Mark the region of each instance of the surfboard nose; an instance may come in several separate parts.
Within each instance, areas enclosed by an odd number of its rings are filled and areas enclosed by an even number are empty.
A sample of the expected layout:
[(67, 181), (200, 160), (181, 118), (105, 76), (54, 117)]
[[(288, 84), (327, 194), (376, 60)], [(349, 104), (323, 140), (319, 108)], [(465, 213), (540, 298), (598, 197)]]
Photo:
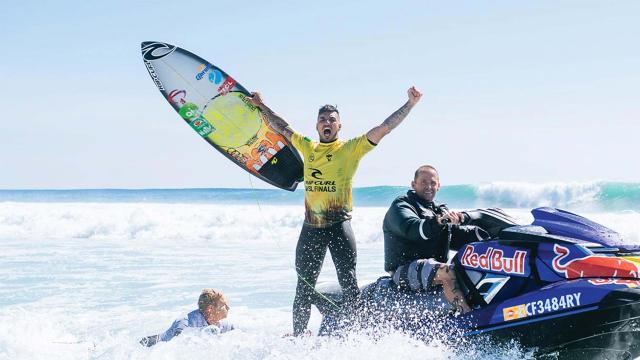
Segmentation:
[(158, 41), (143, 41), (141, 44), (141, 48), (146, 48), (144, 47), (151, 45), (149, 44), (158, 43)]
[(157, 60), (166, 56), (174, 52), (177, 47), (173, 45), (167, 43), (156, 41), (145, 41), (141, 43), (141, 49), (142, 55), (144, 60), (149, 61)]
[(171, 44), (159, 41), (143, 41), (141, 44), (141, 48), (144, 48), (149, 46), (153, 44), (159, 44), (163, 46), (161, 47), (171, 48), (175, 48), (175, 46)]

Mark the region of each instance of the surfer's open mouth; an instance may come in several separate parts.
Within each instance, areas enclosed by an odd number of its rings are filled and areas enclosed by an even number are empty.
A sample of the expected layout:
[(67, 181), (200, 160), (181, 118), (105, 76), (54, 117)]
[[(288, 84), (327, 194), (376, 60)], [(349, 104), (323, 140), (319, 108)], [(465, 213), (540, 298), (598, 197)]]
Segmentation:
[(331, 130), (330, 128), (324, 128), (323, 131), (323, 135), (326, 136), (330, 136), (332, 131)]

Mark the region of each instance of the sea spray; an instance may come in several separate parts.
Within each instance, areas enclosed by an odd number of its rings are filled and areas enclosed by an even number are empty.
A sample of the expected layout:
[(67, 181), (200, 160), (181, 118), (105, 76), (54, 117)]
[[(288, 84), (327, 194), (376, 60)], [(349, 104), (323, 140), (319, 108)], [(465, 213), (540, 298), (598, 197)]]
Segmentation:
[[(399, 332), (354, 333), (346, 339), (318, 338), (286, 339), (281, 336), (291, 330), (291, 304), (295, 289), (294, 253), (304, 211), (299, 194), (268, 190), (256, 190), (157, 190), (64, 192), (0, 192), (0, 323), (11, 325), (0, 328), (0, 358), (84, 359), (89, 358), (147, 358), (162, 359), (185, 358), (254, 359), (334, 358), (336, 354), (345, 359), (433, 358), (438, 359), (505, 359), (530, 357), (530, 350), (520, 348), (517, 343), (495, 344), (487, 342), (452, 345), (437, 341), (423, 342)], [(217, 287), (225, 292), (231, 306), (230, 317), (239, 330), (220, 337), (188, 334), (152, 348), (142, 348), (137, 341), (142, 337), (162, 332), (175, 320), (195, 308), (199, 292), (206, 287)], [(356, 203), (352, 222), (358, 245), (358, 278), (361, 286), (384, 274), (381, 224), (389, 201), (407, 188), (380, 187), (356, 190), (375, 195), (370, 201), (384, 204), (375, 206)], [(620, 232), (627, 240), (640, 243), (640, 212), (634, 209), (577, 211), (566, 196), (555, 198), (572, 205), (569, 209)], [(450, 199), (451, 208), (462, 209), (481, 205), (477, 186), (443, 188), (440, 196)], [(530, 223), (532, 219), (528, 207), (504, 209), (522, 223)], [(336, 281), (335, 270), (328, 255), (319, 280), (326, 283)], [(313, 331), (319, 329), (319, 314), (314, 310), (310, 324)], [(482, 194), (489, 196), (509, 186), (501, 185)], [(207, 201), (189, 201), (198, 194), (209, 196)], [(624, 192), (633, 199), (636, 189), (629, 185)], [(114, 192), (120, 196), (116, 202), (109, 198)], [(510, 187), (512, 193), (523, 192), (521, 188)], [(536, 202), (536, 196), (530, 196), (528, 206)], [(469, 192), (475, 193), (465, 206)], [(281, 196), (294, 196), (285, 202)], [(509, 202), (504, 195), (499, 201)]]

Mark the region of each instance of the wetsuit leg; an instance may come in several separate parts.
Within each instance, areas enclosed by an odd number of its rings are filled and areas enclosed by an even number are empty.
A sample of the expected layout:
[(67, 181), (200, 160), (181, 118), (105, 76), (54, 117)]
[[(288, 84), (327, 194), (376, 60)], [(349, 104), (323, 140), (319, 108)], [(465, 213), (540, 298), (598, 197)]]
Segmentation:
[(394, 283), (402, 289), (416, 291), (422, 291), (442, 293), (447, 301), (453, 306), (454, 310), (464, 313), (471, 310), (458, 283), (455, 271), (453, 270), (454, 266), (441, 263), (431, 258), (427, 259), (419, 259), (407, 264), (401, 266), (396, 269), (393, 278)]
[(435, 285), (433, 281), (439, 269), (447, 265), (432, 258), (427, 259), (421, 259), (415, 260), (407, 264), (399, 266), (394, 273), (393, 280), (400, 288), (413, 290), (414, 291), (433, 291)]
[(295, 264), (298, 277), (295, 299), (293, 305), (293, 328), (295, 336), (301, 335), (306, 329), (310, 317), (311, 307), (315, 297), (315, 285), (323, 263), (327, 248), (328, 237), (326, 231), (322, 229), (310, 227), (305, 224), (302, 228), (296, 248), (296, 255)]
[(344, 295), (344, 304), (348, 307), (356, 304), (359, 292), (356, 275), (356, 267), (357, 255), (355, 238), (349, 219), (329, 228), (329, 243), (328, 245), (337, 273), (338, 280)]

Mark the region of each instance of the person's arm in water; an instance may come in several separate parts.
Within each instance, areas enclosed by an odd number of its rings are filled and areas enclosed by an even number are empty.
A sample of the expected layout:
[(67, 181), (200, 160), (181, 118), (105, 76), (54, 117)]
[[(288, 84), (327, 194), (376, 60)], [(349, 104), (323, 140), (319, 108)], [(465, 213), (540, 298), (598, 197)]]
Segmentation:
[(420, 99), (422, 94), (419, 90), (412, 86), (407, 92), (409, 98), (407, 102), (392, 114), (379, 125), (368, 131), (366, 135), (370, 142), (377, 144), (404, 120), (411, 110)]
[(182, 332), (187, 325), (187, 319), (182, 319), (180, 320), (176, 320), (171, 326), (168, 330), (161, 334), (157, 335), (148, 336), (144, 338), (139, 341), (141, 345), (145, 346), (150, 347), (154, 345), (160, 341), (168, 341), (177, 336)]
[(277, 132), (283, 136), (289, 141), (291, 141), (291, 136), (294, 132), (287, 121), (276, 113), (266, 105), (264, 104), (260, 93), (256, 92), (251, 93), (252, 96), (247, 96), (246, 99), (252, 104), (257, 107), (266, 115), (268, 120), (270, 124)]

